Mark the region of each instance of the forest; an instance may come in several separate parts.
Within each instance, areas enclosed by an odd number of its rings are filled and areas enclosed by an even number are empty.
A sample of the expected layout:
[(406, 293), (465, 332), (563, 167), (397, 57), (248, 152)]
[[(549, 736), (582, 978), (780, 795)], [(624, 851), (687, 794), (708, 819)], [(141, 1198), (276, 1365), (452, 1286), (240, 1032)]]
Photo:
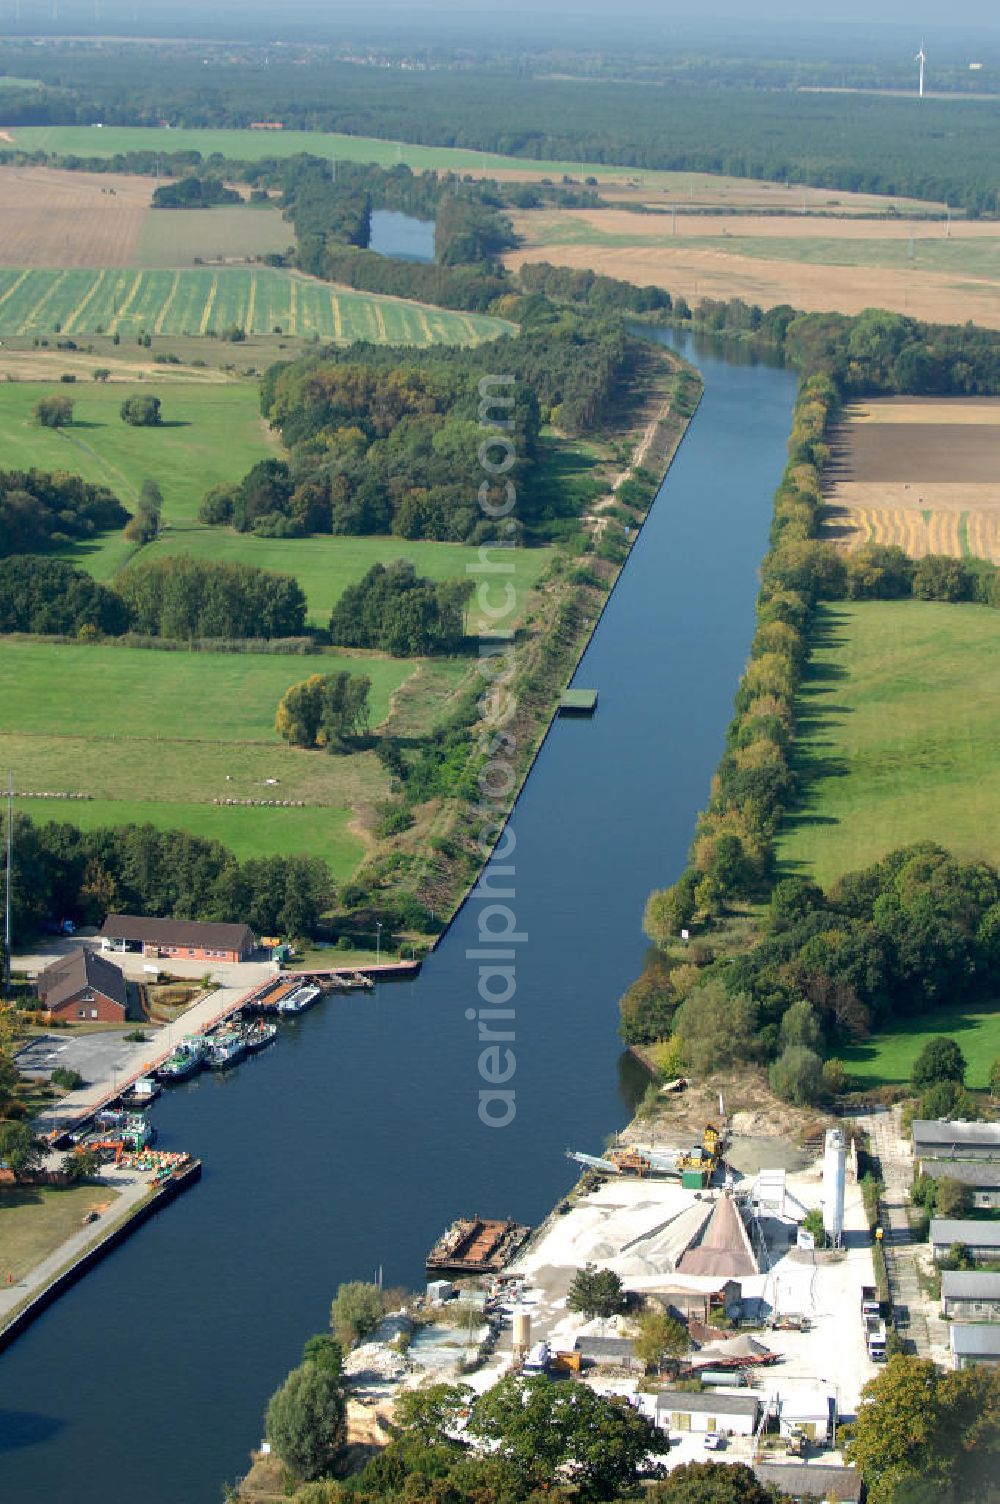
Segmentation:
[(369, 69), (327, 59), (310, 67), (274, 57), (249, 92), (241, 70), (179, 48), (167, 73), (154, 50), (129, 56), (91, 52), (30, 52), (10, 46), (0, 50), (0, 70), (40, 78), (47, 87), (0, 94), (6, 124), (170, 124), (191, 127), (245, 127), (255, 118), (278, 118), (289, 128), (322, 130), (502, 153), (539, 160), (718, 173), (944, 201), (975, 214), (995, 214), (1000, 155), (995, 101), (971, 99), (921, 101), (873, 94), (801, 93), (796, 88), (706, 87), (703, 81), (658, 83), (545, 79), (479, 70), (382, 71), (374, 91)]

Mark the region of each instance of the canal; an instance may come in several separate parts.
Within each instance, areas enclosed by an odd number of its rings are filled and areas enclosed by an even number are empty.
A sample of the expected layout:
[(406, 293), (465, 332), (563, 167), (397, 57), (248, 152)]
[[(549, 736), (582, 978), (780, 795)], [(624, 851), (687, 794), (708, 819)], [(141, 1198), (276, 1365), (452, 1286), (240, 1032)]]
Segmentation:
[(516, 1119), (504, 1130), (485, 1128), (477, 1114), (479, 1045), (465, 1011), (476, 1005), (476, 904), (468, 905), (416, 982), (380, 986), (373, 996), (333, 998), (284, 1028), (278, 1045), (223, 1078), (207, 1077), (165, 1094), (154, 1110), (162, 1141), (204, 1155), (205, 1178), (69, 1292), (0, 1358), (0, 1497), (15, 1504), (215, 1503), (221, 1482), (244, 1472), (268, 1396), (296, 1361), (305, 1337), (324, 1327), (338, 1282), (371, 1278), (380, 1264), (387, 1285), (420, 1285), (424, 1253), (446, 1224), (463, 1211), (538, 1221), (575, 1179), (565, 1148), (597, 1149), (626, 1119), (643, 1082), (620, 1056), (616, 1000), (640, 969), (644, 948), (640, 922), (647, 893), (677, 877), (706, 794), (751, 636), (758, 561), (766, 548), (772, 494), (783, 466), (795, 381), (786, 370), (730, 362), (717, 350), (683, 345), (706, 375), (703, 401), (575, 680), (600, 691), (594, 720), (556, 722), (514, 812), (513, 907), (522, 933), (516, 976)]

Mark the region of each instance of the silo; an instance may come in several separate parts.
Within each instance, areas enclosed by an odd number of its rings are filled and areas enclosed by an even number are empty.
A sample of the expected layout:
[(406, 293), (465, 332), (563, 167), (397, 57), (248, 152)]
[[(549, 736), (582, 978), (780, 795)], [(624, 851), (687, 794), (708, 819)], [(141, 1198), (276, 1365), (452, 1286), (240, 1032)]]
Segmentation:
[(845, 1141), (840, 1129), (827, 1130), (825, 1141), (822, 1201), (824, 1231), (835, 1246), (841, 1245), (844, 1223), (845, 1172)]
[(515, 1309), (513, 1316), (513, 1349), (516, 1354), (522, 1354), (528, 1352), (531, 1346), (531, 1316), (529, 1311)]

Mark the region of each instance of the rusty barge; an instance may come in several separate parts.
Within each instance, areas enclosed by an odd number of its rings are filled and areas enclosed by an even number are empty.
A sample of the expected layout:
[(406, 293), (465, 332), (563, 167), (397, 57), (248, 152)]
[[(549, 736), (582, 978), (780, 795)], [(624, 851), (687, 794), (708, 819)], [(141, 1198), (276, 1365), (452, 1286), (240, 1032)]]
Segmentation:
[(426, 1259), (427, 1273), (473, 1276), (499, 1273), (511, 1262), (530, 1237), (532, 1229), (511, 1220), (489, 1220), (476, 1217), (460, 1219), (452, 1224), (432, 1248)]

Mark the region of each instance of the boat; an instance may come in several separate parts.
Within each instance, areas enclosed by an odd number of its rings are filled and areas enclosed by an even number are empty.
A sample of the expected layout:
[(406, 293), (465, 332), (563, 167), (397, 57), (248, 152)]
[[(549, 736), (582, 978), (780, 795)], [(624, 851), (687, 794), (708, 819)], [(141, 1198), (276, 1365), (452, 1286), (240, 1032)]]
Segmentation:
[(444, 1233), (426, 1257), (427, 1272), (478, 1275), (498, 1273), (511, 1262), (530, 1237), (531, 1228), (509, 1220), (490, 1220), (477, 1217), (459, 1219)]
[(127, 1108), (140, 1108), (149, 1107), (160, 1093), (161, 1088), (152, 1076), (145, 1076), (136, 1080), (128, 1091), (123, 1093), (120, 1100)]
[(241, 1031), (241, 1036), (246, 1050), (251, 1053), (258, 1051), (273, 1043), (277, 1036), (277, 1026), (272, 1023), (266, 1023), (262, 1020), (257, 1023), (244, 1025)]
[(300, 1013), (313, 1004), (320, 995), (320, 988), (313, 984), (306, 984), (296, 988), (293, 992), (279, 999), (276, 1005), (278, 1012), (285, 1015)]
[(185, 1080), (197, 1073), (205, 1062), (206, 1042), (198, 1036), (189, 1036), (180, 1043), (171, 1054), (157, 1069), (155, 1073), (158, 1079), (165, 1082), (176, 1082)]
[(206, 1065), (213, 1070), (225, 1069), (241, 1060), (246, 1052), (246, 1045), (240, 1033), (234, 1030), (228, 1030), (209, 1038)]

